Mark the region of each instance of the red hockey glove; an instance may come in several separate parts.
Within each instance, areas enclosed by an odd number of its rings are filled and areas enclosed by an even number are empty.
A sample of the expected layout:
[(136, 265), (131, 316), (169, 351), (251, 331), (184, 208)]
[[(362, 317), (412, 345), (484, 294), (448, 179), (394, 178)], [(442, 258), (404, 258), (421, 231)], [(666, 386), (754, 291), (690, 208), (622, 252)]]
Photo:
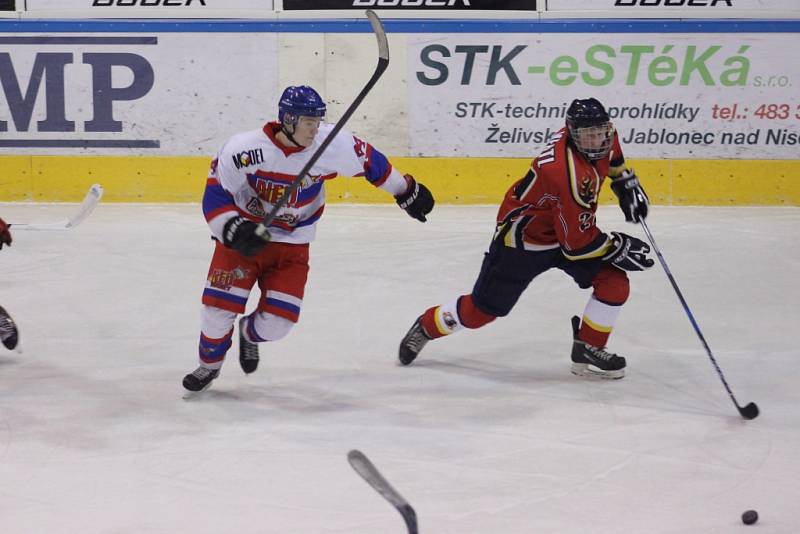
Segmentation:
[(4, 221), (0, 217), (0, 250), (4, 244), (11, 246), (12, 241), (12, 237), (10, 231), (10, 226)]

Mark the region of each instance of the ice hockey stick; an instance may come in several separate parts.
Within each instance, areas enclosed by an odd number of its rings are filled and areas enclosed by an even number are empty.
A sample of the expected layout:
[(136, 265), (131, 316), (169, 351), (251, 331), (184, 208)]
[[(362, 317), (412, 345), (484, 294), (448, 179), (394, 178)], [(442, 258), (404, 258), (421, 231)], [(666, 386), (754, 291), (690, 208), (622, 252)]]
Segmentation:
[(352, 115), (385, 71), (389, 63), (389, 54), (388, 41), (381, 20), (373, 10), (366, 10), (366, 15), (377, 39), (379, 56), (377, 65), (371, 77), (318, 148), (293, 181), (284, 191), (271, 210), (264, 218), (256, 229), (256, 234), (262, 236), (267, 232), (267, 228), (277, 215), (279, 211), (283, 208), (309, 171)]
[(71, 218), (56, 222), (50, 223), (10, 223), (14, 230), (69, 230), (75, 227), (90, 215), (99, 202), (103, 194), (103, 187), (99, 184), (95, 184), (91, 186), (78, 210)]
[(735, 405), (739, 413), (744, 419), (749, 420), (756, 418), (760, 412), (758, 406), (752, 402), (743, 407), (739, 405), (719, 366), (694, 317), (673, 276), (646, 222), (642, 219), (640, 223), (653, 247), (660, 262), (675, 292), (679, 299), (688, 318), (701, 342), (705, 349), (708, 356), (720, 378), (729, 396)]
[(416, 513), (412, 506), (400, 495), (382, 475), (367, 457), (361, 451), (353, 449), (348, 454), (348, 461), (353, 468), (366, 482), (389, 502), (394, 506), (404, 519), (408, 530), (408, 534), (418, 534), (418, 529)]

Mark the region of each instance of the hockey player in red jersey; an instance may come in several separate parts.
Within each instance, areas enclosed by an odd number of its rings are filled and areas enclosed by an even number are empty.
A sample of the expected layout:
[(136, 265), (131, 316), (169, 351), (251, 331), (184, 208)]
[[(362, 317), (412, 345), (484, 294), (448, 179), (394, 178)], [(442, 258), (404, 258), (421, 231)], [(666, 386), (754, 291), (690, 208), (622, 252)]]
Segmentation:
[(577, 375), (619, 379), (625, 375), (625, 358), (604, 350), (620, 309), (630, 295), (627, 272), (645, 270), (653, 265), (649, 245), (633, 236), (618, 232), (604, 233), (596, 225), (595, 217), (599, 192), (605, 177), (609, 177), (627, 221), (635, 223), (647, 217), (648, 200), (635, 174), (626, 168), (618, 137), (602, 104), (594, 98), (572, 101), (567, 113), (566, 126), (555, 134), (550, 144), (533, 160), (529, 171), (508, 190), (498, 212), (496, 231), (471, 294), (463, 295), (449, 303), (429, 308), (416, 321), (400, 343), (399, 358), (403, 365), (411, 364), (427, 342), (466, 328), (476, 329), (508, 314), (531, 281), (545, 271), (555, 267), (570, 275), (581, 288), (594, 288), (581, 318), (573, 317), (572, 372)]
[(10, 226), (4, 220), (0, 218), (0, 248), (1, 250), (4, 244), (10, 246), (13, 240), (10, 231)]
[(269, 226), (267, 235), (260, 234), (257, 228), (331, 131), (334, 125), (322, 122), (327, 109), (324, 100), (312, 87), (292, 86), (284, 90), (278, 105), (278, 120), (257, 129), (234, 135), (222, 147), (212, 162), (203, 199), (203, 211), (211, 232), (217, 241), (203, 294), (198, 368), (184, 377), (183, 386), (190, 391), (202, 391), (217, 377), (231, 343), (236, 315), (243, 314), (251, 289), (257, 283), (261, 291), (257, 310), (239, 320), (239, 360), (244, 373), (254, 373), (259, 363), (258, 343), (277, 340), (286, 336), (299, 318), (309, 266), (309, 243), (314, 239), (317, 222), (325, 209), (325, 182), (338, 176), (363, 176), (368, 182), (394, 196), (396, 203), (412, 217), (424, 223), (435, 202), (429, 190), (411, 176), (399, 173), (382, 153), (368, 143), (343, 130), (336, 135)]
[[(12, 350), (17, 347), (18, 339), (18, 330), (13, 320), (4, 308), (0, 307), (0, 340), (7, 349)], [(13, 240), (10, 231), (10, 226), (4, 220), (0, 218), (0, 249), (5, 245), (10, 246)]]

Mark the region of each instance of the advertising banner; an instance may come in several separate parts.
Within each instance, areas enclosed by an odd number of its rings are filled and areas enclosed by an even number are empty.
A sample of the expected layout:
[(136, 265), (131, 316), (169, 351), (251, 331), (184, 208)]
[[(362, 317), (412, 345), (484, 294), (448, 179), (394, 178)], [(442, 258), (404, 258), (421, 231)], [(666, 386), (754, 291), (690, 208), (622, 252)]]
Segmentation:
[(564, 124), (565, 112), (573, 98), (595, 97), (605, 104), (629, 153), (642, 158), (725, 159), (796, 159), (800, 154), (800, 63), (796, 59), (797, 34), (686, 34), (417, 34), (409, 36), (408, 79), (411, 155), (474, 157), (528, 157)]
[(201, 10), (237, 10), (246, 9), (273, 10), (273, 0), (26, 0), (26, 11), (55, 10), (90, 10), (88, 15), (97, 17), (126, 15), (134, 18), (141, 9), (168, 8), (181, 8), (194, 16), (201, 16)]
[(278, 67), (277, 34), (244, 33), (233, 38), (223, 33), (181, 33), (120, 35), (116, 34), (1, 35), (0, 43), (0, 153), (74, 153), (81, 148), (81, 154), (169, 154), (202, 155), (215, 153), (224, 139), (235, 132), (260, 125), (260, 121), (272, 120), (276, 114)]
[(312, 0), (283, 0), (283, 9), (288, 10), (352, 9), (426, 9), (449, 10), (517, 10), (536, 11), (537, 0)]
[(728, 11), (751, 11), (758, 12), (760, 17), (769, 18), (769, 10), (799, 10), (797, 0), (547, 0), (545, 8), (549, 11), (569, 11), (606, 10), (612, 12), (621, 8), (637, 8), (649, 15), (663, 13), (667, 15), (673, 14), (677, 10), (690, 17), (693, 11), (702, 10), (709, 10), (723, 18)]

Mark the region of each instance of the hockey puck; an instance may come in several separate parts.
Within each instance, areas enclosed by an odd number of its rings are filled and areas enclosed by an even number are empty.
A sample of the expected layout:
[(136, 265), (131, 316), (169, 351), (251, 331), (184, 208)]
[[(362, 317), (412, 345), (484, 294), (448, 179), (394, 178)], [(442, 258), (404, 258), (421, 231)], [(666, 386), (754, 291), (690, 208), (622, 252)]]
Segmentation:
[(742, 514), (741, 518), (743, 523), (747, 525), (751, 525), (757, 522), (758, 518), (758, 513), (754, 510), (747, 510)]

